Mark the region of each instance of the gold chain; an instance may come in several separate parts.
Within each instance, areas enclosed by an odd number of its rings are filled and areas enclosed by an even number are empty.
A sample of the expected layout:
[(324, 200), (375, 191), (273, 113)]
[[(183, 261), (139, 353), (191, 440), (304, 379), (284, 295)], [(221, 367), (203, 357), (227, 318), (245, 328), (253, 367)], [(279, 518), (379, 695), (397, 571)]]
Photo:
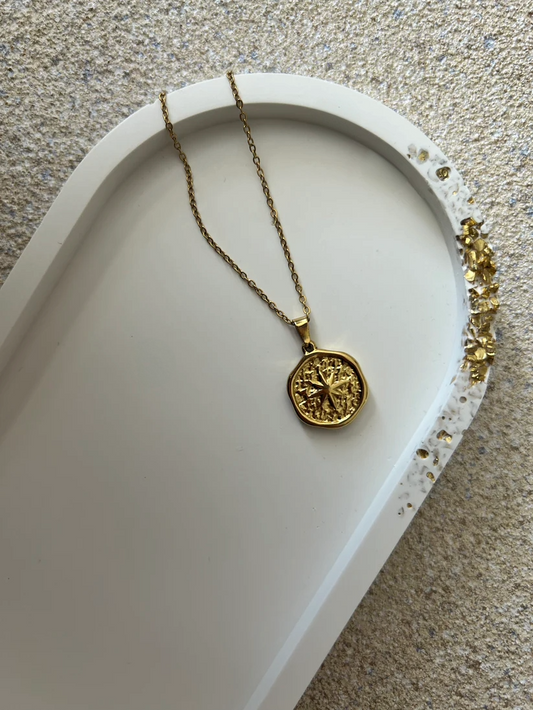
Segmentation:
[[(290, 325), (294, 325), (294, 321), (288, 317), (244, 271), (231, 258), (217, 243), (208, 232), (204, 224), (197, 205), (192, 172), (189, 162), (175, 133), (173, 125), (170, 121), (165, 92), (160, 92), (159, 98), (166, 127), (184, 167), (187, 184), (189, 201), (192, 213), (202, 235), (210, 246), (219, 254), (248, 285), (270, 308), (281, 320)], [(241, 98), (232, 71), (228, 71), (226, 75), (230, 84), (235, 102), (252, 157), (266, 200), (275, 227), (290, 271), (293, 282), (305, 315), (308, 319), (312, 310), (309, 307), (284, 234), (257, 151)]]

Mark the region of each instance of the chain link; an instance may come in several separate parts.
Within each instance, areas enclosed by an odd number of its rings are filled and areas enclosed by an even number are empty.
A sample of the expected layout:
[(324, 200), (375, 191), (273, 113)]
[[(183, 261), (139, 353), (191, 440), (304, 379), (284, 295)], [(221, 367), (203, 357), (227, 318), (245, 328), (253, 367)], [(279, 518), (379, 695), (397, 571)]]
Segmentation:
[[(269, 307), (281, 320), (290, 325), (294, 325), (294, 321), (288, 317), (246, 273), (237, 264), (217, 243), (208, 232), (204, 224), (197, 205), (192, 172), (188, 160), (176, 135), (172, 122), (170, 121), (165, 92), (161, 92), (159, 96), (165, 125), (185, 170), (189, 201), (192, 213), (200, 231), (205, 240)], [(258, 155), (242, 100), (239, 94), (234, 75), (232, 71), (227, 71), (226, 76), (230, 84), (235, 102), (256, 170), (261, 183), (262, 189), (290, 271), (292, 280), (304, 313), (309, 318), (311, 310), (308, 304), (286, 240), (272, 196)]]

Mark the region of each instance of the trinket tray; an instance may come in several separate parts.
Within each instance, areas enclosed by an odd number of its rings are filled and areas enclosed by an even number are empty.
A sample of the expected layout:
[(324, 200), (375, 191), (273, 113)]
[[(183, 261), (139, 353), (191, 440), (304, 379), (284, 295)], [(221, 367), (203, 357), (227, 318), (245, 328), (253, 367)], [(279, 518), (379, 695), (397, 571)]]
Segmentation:
[[(265, 74), (237, 77), (264, 169), (312, 310), (313, 335), (318, 346), (354, 355), (368, 381), (368, 401), (355, 422), (340, 430), (316, 430), (299, 420), (287, 395), (287, 377), (302, 355), (299, 340), (205, 244), (190, 213), (183, 170), (165, 130), (158, 100), (133, 114), (94, 147), (69, 178), (0, 292), (0, 534), (1, 708), (66, 710), (291, 710), (449, 460), (483, 397), (491, 346), (473, 342), (469, 288), (483, 272), (464, 260), (474, 240), (479, 245), (482, 218), (459, 174), (442, 151), (406, 119), (367, 96), (328, 82), (298, 76)], [(300, 312), (225, 77), (182, 89), (168, 96), (170, 115), (192, 167), (200, 210), (211, 235), (284, 310), (296, 317)]]

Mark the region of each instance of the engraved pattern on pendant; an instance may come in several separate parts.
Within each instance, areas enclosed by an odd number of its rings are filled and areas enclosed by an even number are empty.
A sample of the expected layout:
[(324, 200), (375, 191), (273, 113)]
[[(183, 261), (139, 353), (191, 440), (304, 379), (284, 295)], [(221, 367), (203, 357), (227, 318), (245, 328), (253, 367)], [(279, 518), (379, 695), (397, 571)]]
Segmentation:
[(347, 360), (336, 354), (324, 354), (320, 353), (309, 357), (302, 365), (295, 375), (292, 388), (296, 405), (305, 417), (319, 424), (339, 424), (351, 417), (361, 407), (362, 393), (362, 384), (356, 368)]

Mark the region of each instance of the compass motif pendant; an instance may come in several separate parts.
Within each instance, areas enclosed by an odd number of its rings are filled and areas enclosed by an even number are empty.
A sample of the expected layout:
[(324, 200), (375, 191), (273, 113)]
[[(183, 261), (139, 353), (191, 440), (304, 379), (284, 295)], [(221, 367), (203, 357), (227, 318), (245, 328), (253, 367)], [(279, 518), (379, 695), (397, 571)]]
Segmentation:
[(368, 385), (357, 362), (347, 353), (318, 349), (310, 338), (309, 331), (309, 322), (307, 318), (302, 318), (293, 322), (304, 342), (304, 355), (288, 378), (288, 394), (300, 419), (310, 425), (328, 428), (338, 428), (346, 425), (355, 419), (365, 403), (368, 395)]

